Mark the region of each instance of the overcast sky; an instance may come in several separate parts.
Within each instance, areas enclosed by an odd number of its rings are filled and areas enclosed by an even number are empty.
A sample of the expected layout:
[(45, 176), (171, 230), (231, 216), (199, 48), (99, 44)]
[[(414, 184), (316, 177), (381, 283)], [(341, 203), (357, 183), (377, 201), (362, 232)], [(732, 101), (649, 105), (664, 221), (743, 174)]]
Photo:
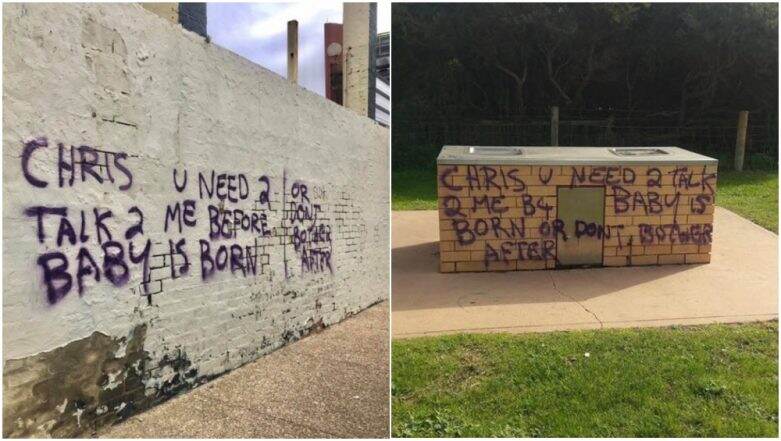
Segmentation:
[[(212, 41), (281, 75), (286, 77), (286, 44), (287, 22), (295, 18), (299, 23), (299, 85), (324, 96), (324, 60), (323, 55), (324, 45), (323, 24), (329, 22), (342, 23), (342, 3), (322, 1), (302, 3), (207, 3), (207, 20), (208, 32)], [(377, 5), (377, 33), (390, 31), (390, 2), (382, 2)]]

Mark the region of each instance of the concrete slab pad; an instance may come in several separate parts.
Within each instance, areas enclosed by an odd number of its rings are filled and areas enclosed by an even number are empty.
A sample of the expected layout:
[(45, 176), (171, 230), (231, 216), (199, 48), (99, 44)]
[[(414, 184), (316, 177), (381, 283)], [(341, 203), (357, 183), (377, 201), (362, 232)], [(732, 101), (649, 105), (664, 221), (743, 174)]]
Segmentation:
[(220, 377), (215, 380), (101, 432), (101, 437), (120, 438), (387, 438), (389, 433), (389, 339), (388, 302), (383, 302), (321, 332), (289, 345)]
[(524, 332), (613, 327), (659, 326), (766, 320), (778, 318), (778, 236), (771, 232), (725, 209), (717, 207), (715, 213), (711, 264), (505, 272), (501, 273), (438, 273), (438, 211), (394, 211), (392, 217), (392, 334), (394, 338), (461, 332)]

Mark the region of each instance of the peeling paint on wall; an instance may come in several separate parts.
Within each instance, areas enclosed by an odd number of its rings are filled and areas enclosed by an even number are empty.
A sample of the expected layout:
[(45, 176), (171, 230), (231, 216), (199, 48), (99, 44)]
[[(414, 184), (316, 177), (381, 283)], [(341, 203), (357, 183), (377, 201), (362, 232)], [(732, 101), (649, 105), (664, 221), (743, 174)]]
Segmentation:
[[(11, 359), (4, 362), (3, 432), (4, 437), (42, 436), (66, 437), (92, 429), (109, 418), (122, 418), (123, 412), (108, 413), (106, 408), (112, 409), (128, 402), (140, 407), (145, 400), (143, 379), (148, 356), (143, 349), (147, 325), (136, 326), (129, 337), (115, 338), (96, 332), (86, 338), (75, 341), (57, 349), (21, 359)], [(126, 347), (124, 355), (120, 357), (114, 356), (121, 345)]]

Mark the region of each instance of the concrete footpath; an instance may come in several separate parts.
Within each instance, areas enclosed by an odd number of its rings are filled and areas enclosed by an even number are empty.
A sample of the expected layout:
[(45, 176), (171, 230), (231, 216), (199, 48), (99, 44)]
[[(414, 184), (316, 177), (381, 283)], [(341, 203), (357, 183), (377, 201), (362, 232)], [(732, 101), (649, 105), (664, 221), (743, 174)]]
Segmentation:
[(438, 211), (394, 211), (392, 217), (392, 329), (394, 338), (462, 332), (523, 332), (620, 327), (683, 325), (722, 322), (742, 322), (778, 318), (778, 235), (718, 206), (715, 211), (711, 264), (484, 273), (438, 273)]
[(389, 355), (388, 302), (383, 302), (323, 331), (280, 349), (193, 390), (103, 431), (98, 435), (108, 438), (257, 438), (280, 437), (330, 438), (337, 437), (387, 438), (389, 433)]

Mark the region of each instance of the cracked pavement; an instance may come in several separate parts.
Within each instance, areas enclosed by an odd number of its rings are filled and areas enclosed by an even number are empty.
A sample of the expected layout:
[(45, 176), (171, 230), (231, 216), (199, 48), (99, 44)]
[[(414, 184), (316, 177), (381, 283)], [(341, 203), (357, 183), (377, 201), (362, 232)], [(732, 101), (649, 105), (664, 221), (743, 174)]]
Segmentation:
[(438, 273), (438, 211), (393, 211), (392, 218), (392, 334), (396, 338), (464, 332), (539, 332), (561, 330), (729, 323), (778, 319), (778, 236), (726, 209), (715, 207), (711, 264), (706, 264), (477, 273)]
[(387, 438), (389, 434), (389, 355), (388, 302), (384, 301), (322, 331), (277, 350), (203, 385), (99, 433), (100, 437), (113, 438), (334, 438), (338, 437)]

